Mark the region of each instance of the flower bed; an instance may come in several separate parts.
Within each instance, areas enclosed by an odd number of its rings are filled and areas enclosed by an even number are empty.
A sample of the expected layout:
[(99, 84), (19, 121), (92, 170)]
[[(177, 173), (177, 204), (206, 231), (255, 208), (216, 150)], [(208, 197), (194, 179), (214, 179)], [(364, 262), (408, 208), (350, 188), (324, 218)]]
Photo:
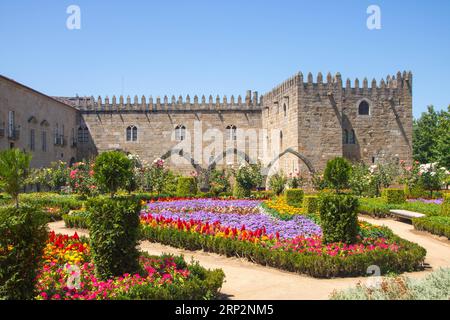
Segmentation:
[(37, 278), (37, 288), (38, 294), (37, 299), (44, 300), (93, 300), (116, 299), (203, 299), (216, 297), (223, 282), (224, 275), (221, 270), (210, 271), (203, 268), (196, 263), (187, 264), (182, 257), (175, 257), (166, 255), (155, 257), (144, 254), (140, 257), (140, 264), (142, 271), (138, 274), (127, 274), (104, 281), (97, 279), (95, 275), (95, 267), (90, 260), (90, 248), (88, 244), (79, 238), (76, 234), (72, 237), (57, 235), (52, 232), (44, 252), (42, 268)]
[[(348, 276), (365, 275), (368, 267), (373, 264), (380, 266), (382, 272), (398, 272), (414, 270), (420, 266), (425, 256), (425, 250), (417, 245), (399, 238), (382, 228), (374, 229), (367, 224), (363, 224), (361, 229), (365, 229), (357, 244), (349, 245), (342, 243), (334, 243), (326, 245), (322, 244), (320, 227), (303, 215), (293, 215), (291, 220), (281, 220), (263, 213), (255, 213), (251, 206), (258, 206), (259, 202), (220, 202), (212, 199), (206, 206), (204, 200), (192, 200), (189, 205), (167, 202), (151, 203), (141, 216), (143, 235), (148, 240), (191, 250), (201, 249), (229, 256), (245, 257), (252, 261), (262, 264), (319, 277)], [(242, 204), (242, 208), (236, 209), (240, 214), (233, 214), (231, 209), (217, 208), (228, 205), (235, 207)], [(201, 202), (200, 211), (196, 209)]]

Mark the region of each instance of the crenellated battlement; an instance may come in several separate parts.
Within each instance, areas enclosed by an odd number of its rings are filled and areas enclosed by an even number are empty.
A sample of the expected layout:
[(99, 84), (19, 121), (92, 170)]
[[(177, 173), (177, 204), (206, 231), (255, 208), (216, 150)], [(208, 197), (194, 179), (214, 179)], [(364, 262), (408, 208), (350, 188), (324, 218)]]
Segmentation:
[(344, 86), (341, 74), (339, 73), (332, 75), (328, 73), (325, 78), (320, 71), (315, 78), (311, 72), (304, 78), (303, 74), (300, 72), (285, 81), (264, 95), (263, 97), (269, 101), (275, 98), (295, 86), (299, 88), (300, 92), (304, 92), (304, 94), (316, 94), (325, 91), (330, 92), (341, 91), (343, 95), (347, 95), (363, 93), (373, 96), (378, 94), (379, 96), (396, 94), (394, 93), (405, 90), (411, 91), (413, 75), (411, 71), (400, 71), (393, 75), (388, 75), (386, 78), (379, 81), (372, 79), (369, 85), (369, 81), (366, 77), (361, 81), (357, 78), (352, 81), (347, 78)]
[(221, 98), (218, 94), (214, 97), (210, 94), (207, 98), (205, 95), (192, 97), (188, 94), (185, 98), (180, 95), (177, 97), (173, 95), (170, 97), (166, 95), (162, 98), (158, 96), (155, 98), (150, 95), (148, 98), (143, 95), (139, 98), (136, 94), (132, 99), (130, 96), (124, 97), (125, 96), (100, 97), (83, 97), (57, 98), (75, 107), (81, 111), (110, 112), (126, 112), (130, 111), (153, 112), (163, 111), (208, 110), (254, 110), (256, 111), (261, 110), (261, 100), (256, 91), (253, 92), (249, 90), (244, 98), (240, 95), (236, 97), (233, 94), (229, 99), (226, 95)]

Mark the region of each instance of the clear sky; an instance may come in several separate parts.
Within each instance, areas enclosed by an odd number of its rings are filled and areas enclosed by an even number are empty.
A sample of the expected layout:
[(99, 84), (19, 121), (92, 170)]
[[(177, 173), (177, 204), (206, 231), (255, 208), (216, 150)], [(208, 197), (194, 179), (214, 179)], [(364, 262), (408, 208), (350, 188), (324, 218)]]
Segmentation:
[[(0, 73), (50, 95), (130, 95), (177, 95), (245, 95), (245, 90), (255, 90), (264, 93), (295, 73), (341, 72), (343, 78), (373, 78), (380, 79), (401, 70), (411, 70), (414, 75), (414, 115), (418, 116), (431, 103), (438, 109), (446, 108), (450, 103), (450, 0), (427, 1), (335, 0), (298, 1), (290, 0), (155, 1), (57, 0), (0, 0)], [(81, 30), (70, 30), (66, 27), (67, 7), (74, 4), (81, 8)], [(368, 5), (377, 4), (381, 9), (381, 30), (369, 30), (366, 25)]]

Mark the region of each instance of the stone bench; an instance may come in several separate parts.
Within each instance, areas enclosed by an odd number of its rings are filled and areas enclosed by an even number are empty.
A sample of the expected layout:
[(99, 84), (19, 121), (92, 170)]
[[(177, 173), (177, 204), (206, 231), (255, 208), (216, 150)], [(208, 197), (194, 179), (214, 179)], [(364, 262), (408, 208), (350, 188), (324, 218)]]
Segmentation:
[(420, 218), (425, 217), (425, 215), (420, 213), (410, 211), (406, 210), (396, 209), (394, 210), (390, 210), (390, 213), (395, 216), (402, 218), (411, 220), (414, 218)]

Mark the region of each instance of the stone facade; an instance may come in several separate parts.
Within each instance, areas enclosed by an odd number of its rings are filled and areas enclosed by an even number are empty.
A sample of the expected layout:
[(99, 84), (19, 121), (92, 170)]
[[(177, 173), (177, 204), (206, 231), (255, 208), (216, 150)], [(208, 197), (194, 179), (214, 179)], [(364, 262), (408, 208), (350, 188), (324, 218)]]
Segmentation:
[(69, 163), (76, 160), (77, 152), (75, 141), (75, 130), (80, 119), (79, 111), (72, 107), (14, 81), (0, 75), (0, 150), (11, 148), (19, 148), (32, 154), (31, 167), (42, 167), (49, 166), (52, 161), (61, 160)]
[[(280, 169), (287, 173), (298, 170), (303, 173), (322, 170), (328, 160), (337, 156), (343, 156), (354, 161), (363, 161), (369, 164), (379, 162), (401, 160), (412, 161), (412, 73), (400, 72), (378, 83), (374, 80), (369, 84), (366, 78), (361, 83), (356, 78), (353, 87), (349, 79), (344, 85), (340, 74), (323, 76), (320, 72), (314, 81), (312, 74), (308, 74), (305, 80), (300, 72), (261, 97), (255, 92), (248, 91), (245, 97), (186, 97), (140, 98), (108, 97), (102, 98), (58, 97), (59, 103), (52, 99), (23, 89), (8, 89), (2, 84), (1, 107), (13, 105), (28, 110), (27, 117), (36, 112), (37, 121), (42, 121), (43, 114), (55, 114), (47, 110), (58, 109), (61, 114), (55, 119), (48, 120), (51, 126), (55, 126), (58, 118), (65, 121), (67, 133), (75, 127), (76, 147), (65, 153), (64, 158), (75, 156), (77, 160), (93, 157), (100, 152), (118, 149), (138, 155), (144, 160), (151, 162), (160, 157), (177, 161), (168, 161), (173, 168), (184, 173), (208, 169), (214, 165), (222, 166), (237, 162), (241, 159), (252, 160), (261, 159), (269, 174)], [(14, 90), (23, 90), (22, 99), (12, 104), (5, 98), (13, 95)], [(175, 132), (177, 127), (183, 129), (183, 141), (177, 141)], [(215, 148), (223, 150), (228, 156), (216, 152)], [(34, 103), (38, 96), (46, 102)], [(2, 147), (8, 147), (5, 139), (1, 139)], [(42, 165), (52, 157), (45, 155)], [(60, 158), (59, 151), (52, 155), (56, 159)], [(198, 143), (198, 131), (204, 139)], [(229, 134), (236, 128), (236, 138)], [(241, 150), (233, 157), (235, 149)], [(213, 134), (216, 130), (223, 135)]]

